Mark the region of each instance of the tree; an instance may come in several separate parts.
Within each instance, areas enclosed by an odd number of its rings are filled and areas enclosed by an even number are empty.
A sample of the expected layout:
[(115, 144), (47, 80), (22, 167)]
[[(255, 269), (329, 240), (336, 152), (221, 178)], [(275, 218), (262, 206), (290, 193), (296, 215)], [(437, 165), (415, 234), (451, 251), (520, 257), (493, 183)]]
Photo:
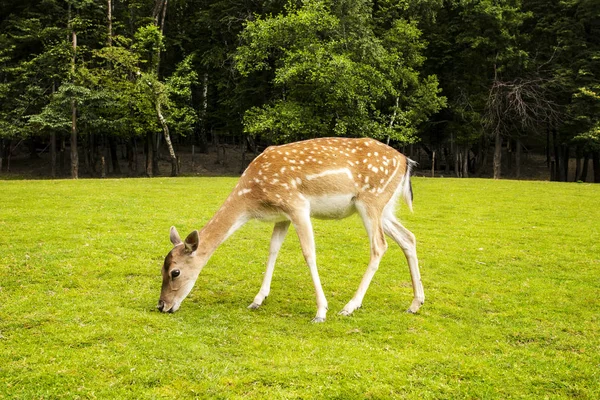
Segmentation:
[(444, 100), (438, 96), (437, 79), (433, 76), (421, 78), (418, 69), (423, 62), (422, 51), (424, 44), (420, 39), (420, 32), (415, 25), (405, 20), (398, 20), (378, 38), (372, 28), (372, 10), (368, 1), (356, 0), (333, 3), (315, 0), (307, 0), (299, 7), (289, 6), (284, 14), (248, 22), (241, 35), (242, 43), (236, 54), (237, 69), (244, 76), (273, 70), (272, 93), (263, 106), (250, 108), (244, 115), (245, 130), (252, 135), (262, 135), (276, 142), (286, 142), (303, 138), (331, 135), (350, 136), (370, 136), (381, 139), (408, 142), (414, 139), (419, 124), (443, 105)]

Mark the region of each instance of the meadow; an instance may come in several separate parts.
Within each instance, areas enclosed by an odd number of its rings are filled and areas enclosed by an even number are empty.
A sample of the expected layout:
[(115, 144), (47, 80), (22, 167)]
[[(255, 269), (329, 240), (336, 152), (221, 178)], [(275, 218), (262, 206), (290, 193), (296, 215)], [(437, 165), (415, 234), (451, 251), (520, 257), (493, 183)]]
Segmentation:
[(247, 310), (262, 281), (272, 225), (251, 221), (223, 244), (204, 268), (193, 291), (176, 314), (160, 314), (156, 309), (161, 283), (160, 270), (165, 254), (170, 250), (169, 227), (174, 224), (182, 235), (204, 226), (236, 183), (235, 178), (159, 178), (155, 179), (0, 181), (0, 398), (5, 399), (182, 399), (187, 398), (232, 399), (419, 399), (600, 398), (600, 184), (414, 178), (414, 214), (403, 205), (397, 207), (401, 222), (416, 235), (426, 301), (417, 316), (405, 312), (413, 297), (404, 254), (392, 241), (361, 307), (350, 318), (337, 315), (356, 290), (369, 258), (367, 238), (358, 216), (341, 221), (315, 221), (317, 260), (330, 309), (326, 323), (310, 324), (315, 312), (313, 286), (292, 227), (276, 265), (271, 294), (261, 309)]

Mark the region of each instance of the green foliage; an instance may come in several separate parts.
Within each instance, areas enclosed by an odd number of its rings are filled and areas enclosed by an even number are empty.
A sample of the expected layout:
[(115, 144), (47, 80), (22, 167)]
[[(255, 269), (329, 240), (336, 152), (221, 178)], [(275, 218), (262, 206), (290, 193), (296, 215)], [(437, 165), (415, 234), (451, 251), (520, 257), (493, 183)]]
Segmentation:
[(158, 26), (153, 24), (149, 24), (141, 27), (136, 31), (134, 38), (135, 42), (133, 49), (140, 57), (140, 62), (150, 68), (156, 68), (158, 61), (157, 57), (158, 51), (164, 49), (163, 37)]
[(342, 2), (331, 7), (323, 1), (305, 1), (298, 9), (290, 6), (285, 14), (249, 22), (241, 36), (244, 44), (238, 48), (236, 58), (238, 71), (244, 75), (263, 70), (274, 69), (274, 95), (264, 106), (251, 108), (244, 119), (246, 131), (254, 135), (261, 134), (275, 141), (279, 141), (329, 135), (386, 137), (408, 142), (420, 123), (443, 105), (443, 99), (437, 98), (438, 88), (434, 77), (420, 78), (417, 69), (423, 62), (422, 51), (424, 44), (419, 40), (420, 32), (414, 24), (399, 19), (383, 37), (377, 37), (371, 27), (371, 14), (366, 2), (358, 1)]
[(170, 103), (169, 115), (168, 116), (169, 124), (177, 134), (184, 136), (191, 134), (198, 120), (198, 114), (193, 107), (192, 102), (192, 87), (198, 84), (198, 74), (193, 68), (193, 60), (194, 54), (188, 56), (178, 64), (175, 71), (166, 81), (166, 88)]
[[(155, 310), (161, 286), (160, 270), (165, 255), (171, 248), (167, 231), (174, 223), (182, 234), (204, 226), (237, 182), (234, 178), (182, 178), (60, 181), (2, 181), (0, 227), (11, 235), (0, 235), (0, 360), (0, 398), (124, 398), (147, 399), (216, 398), (239, 399), (391, 399), (485, 398), (490, 399), (592, 399), (600, 397), (598, 338), (600, 334), (599, 237), (598, 185), (534, 182), (414, 178), (415, 212), (398, 209), (404, 223), (417, 236), (419, 259), (427, 300), (417, 316), (404, 313), (413, 296), (403, 253), (392, 241), (361, 307), (350, 318), (336, 315), (357, 289), (369, 257), (368, 239), (359, 218), (314, 222), (319, 270), (330, 308), (327, 322), (317, 325), (308, 323), (315, 313), (314, 289), (294, 231), (290, 232), (279, 255), (270, 296), (260, 310), (246, 310), (261, 285), (272, 224), (249, 223), (223, 244), (204, 268), (192, 292), (176, 314), (161, 314)], [(197, 188), (194, 199), (173, 205), (173, 199), (189, 199), (190, 188)]]
[[(521, 138), (525, 145), (540, 143), (539, 135), (557, 131), (557, 146), (576, 146), (581, 154), (598, 149), (596, 134), (599, 123), (600, 15), (596, 1), (584, 0), (423, 0), (307, 0), (301, 1), (169, 0), (164, 27), (158, 27), (153, 2), (134, 0), (112, 3), (111, 38), (108, 34), (106, 1), (93, 0), (55, 1), (7, 0), (0, 5), (0, 138), (24, 138), (65, 132), (71, 116), (70, 102), (76, 100), (79, 134), (113, 135), (125, 138), (159, 130), (156, 107), (161, 109), (174, 135), (189, 135), (194, 129), (202, 135), (215, 134), (263, 136), (270, 141), (281, 142), (326, 135), (367, 136), (404, 142), (421, 142), (428, 148), (452, 148), (455, 143), (484, 159), (491, 133), (489, 101), (498, 85), (525, 82), (536, 85), (535, 96), (525, 96), (531, 123), (519, 122), (515, 110), (498, 113), (504, 136)], [(71, 34), (77, 33), (76, 70), (71, 74), (73, 54)], [(553, 111), (540, 110), (541, 102)]]

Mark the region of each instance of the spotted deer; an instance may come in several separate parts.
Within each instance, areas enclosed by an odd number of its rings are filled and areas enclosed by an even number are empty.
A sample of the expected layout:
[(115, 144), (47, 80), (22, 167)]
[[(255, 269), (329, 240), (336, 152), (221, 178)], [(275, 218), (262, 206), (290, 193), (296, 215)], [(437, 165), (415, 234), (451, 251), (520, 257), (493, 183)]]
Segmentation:
[(401, 196), (412, 212), (412, 190), (409, 176), (414, 162), (392, 148), (375, 140), (366, 138), (322, 138), (269, 147), (250, 163), (232, 192), (214, 216), (201, 231), (194, 230), (182, 241), (175, 227), (171, 227), (170, 239), (174, 247), (166, 256), (162, 270), (162, 287), (158, 308), (161, 312), (175, 312), (192, 289), (200, 272), (219, 245), (249, 220), (256, 219), (274, 223), (266, 269), (260, 290), (248, 308), (255, 309), (261, 306), (269, 294), (276, 259), (291, 222), (296, 230), (304, 257), (308, 265), (316, 293), (317, 312), (313, 322), (324, 322), (328, 305), (318, 274), (311, 217), (326, 219), (342, 219), (356, 212), (360, 215), (370, 241), (370, 261), (356, 293), (341, 311), (341, 315), (349, 315), (362, 305), (363, 299), (387, 246), (384, 234), (392, 238), (402, 249), (407, 259), (412, 281), (414, 298), (407, 312), (416, 313), (424, 302), (424, 294), (417, 258), (415, 236), (400, 224), (394, 214), (397, 199)]

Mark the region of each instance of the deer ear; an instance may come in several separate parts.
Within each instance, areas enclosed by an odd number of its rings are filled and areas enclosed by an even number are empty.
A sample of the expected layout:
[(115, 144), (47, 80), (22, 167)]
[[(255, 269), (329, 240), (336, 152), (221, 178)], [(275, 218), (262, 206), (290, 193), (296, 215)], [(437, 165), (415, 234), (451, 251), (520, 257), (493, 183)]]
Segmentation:
[(176, 246), (182, 243), (181, 239), (175, 227), (173, 225), (170, 229), (170, 240), (173, 245)]
[(199, 245), (199, 234), (197, 230), (194, 230), (187, 236), (184, 243), (186, 250), (188, 253), (192, 253), (196, 251)]

